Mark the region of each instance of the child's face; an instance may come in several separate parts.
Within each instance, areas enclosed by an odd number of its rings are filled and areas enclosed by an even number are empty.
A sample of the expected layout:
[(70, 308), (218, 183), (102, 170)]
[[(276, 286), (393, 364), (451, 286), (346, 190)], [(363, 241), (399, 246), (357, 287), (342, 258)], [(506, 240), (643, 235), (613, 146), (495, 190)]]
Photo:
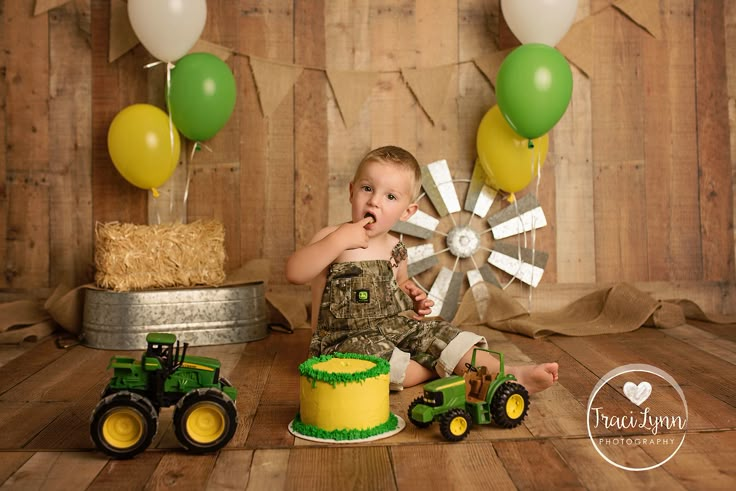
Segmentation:
[(364, 164), (360, 172), (350, 185), (350, 200), (352, 207), (352, 221), (357, 222), (370, 215), (375, 221), (365, 227), (369, 233), (388, 232), (396, 222), (407, 220), (417, 210), (417, 205), (413, 203), (413, 175), (410, 171), (390, 163), (379, 161), (373, 161)]

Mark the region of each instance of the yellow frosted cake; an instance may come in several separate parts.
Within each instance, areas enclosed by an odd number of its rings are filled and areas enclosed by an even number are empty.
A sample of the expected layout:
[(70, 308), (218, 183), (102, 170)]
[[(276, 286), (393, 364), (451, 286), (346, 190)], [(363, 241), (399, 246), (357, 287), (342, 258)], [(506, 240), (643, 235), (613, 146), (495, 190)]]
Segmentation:
[(317, 439), (341, 441), (352, 441), (379, 437), (388, 433), (393, 434), (399, 425), (399, 418), (390, 412), (389, 403), (389, 373), (390, 367), (387, 361), (377, 357), (348, 353), (334, 353), (308, 359), (299, 366), (300, 378), (300, 409), (290, 428), (295, 435)]

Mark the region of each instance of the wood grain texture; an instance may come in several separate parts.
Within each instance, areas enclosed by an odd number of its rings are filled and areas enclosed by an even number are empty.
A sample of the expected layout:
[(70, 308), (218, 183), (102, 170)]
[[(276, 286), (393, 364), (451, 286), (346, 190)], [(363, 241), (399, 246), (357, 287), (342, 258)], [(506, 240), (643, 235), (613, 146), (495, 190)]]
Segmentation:
[(88, 34), (83, 31), (80, 22), (81, 11), (77, 4), (71, 3), (49, 12), (49, 96), (49, 153), (54, 157), (49, 160), (50, 175), (49, 196), (49, 286), (54, 287), (62, 282), (71, 286), (90, 282), (93, 276), (93, 267), (90, 259), (93, 253), (92, 207), (92, 195), (91, 152), (92, 148), (91, 107), (89, 103), (92, 96), (91, 78), (92, 62), (88, 42)]
[(134, 459), (128, 460), (109, 460), (92, 482), (87, 489), (90, 491), (120, 491), (129, 490), (131, 491), (143, 489), (164, 455), (162, 452), (145, 452)]
[[(296, 248), (307, 244), (318, 231), (326, 225), (328, 217), (328, 181), (323, 177), (329, 174), (328, 139), (328, 94), (330, 90), (325, 73), (319, 70), (309, 69), (303, 73), (295, 86), (294, 157), (294, 192), (293, 211), (294, 234), (293, 243)], [(324, 1), (315, 1), (295, 4), (295, 63), (311, 67), (325, 67), (327, 58), (326, 45), (326, 6)]]
[(511, 489), (514, 485), (491, 443), (469, 443), (460, 448), (444, 445), (410, 445), (391, 448), (391, 454), (396, 476), (396, 482), (399, 489), (409, 488), (422, 489)]
[[(655, 219), (648, 219), (646, 224), (649, 265), (649, 279), (696, 280), (703, 278), (702, 262), (697, 259), (701, 254), (700, 225), (701, 221), (698, 202), (698, 171), (691, 163), (697, 160), (697, 149), (695, 107), (695, 87), (693, 47), (691, 40), (693, 36), (693, 3), (689, 1), (671, 1), (662, 5), (661, 14), (668, 36), (663, 42), (650, 36), (642, 36), (643, 78), (645, 94), (645, 125), (644, 132), (646, 171), (646, 215)], [(668, 59), (666, 71), (657, 65), (657, 60)]]
[[(147, 209), (145, 192), (127, 183), (116, 170), (109, 156), (107, 145), (107, 135), (109, 126), (116, 114), (129, 104), (146, 100), (146, 89), (142, 69), (146, 55), (143, 47), (139, 46), (112, 64), (108, 63), (109, 23), (109, 2), (102, 0), (91, 0), (91, 40), (92, 72), (91, 76), (92, 98), (92, 177), (92, 221), (118, 221), (142, 224), (146, 222)], [(131, 91), (140, 93), (131, 96), (126, 93)]]
[(70, 491), (84, 489), (93, 481), (98, 473), (105, 465), (108, 460), (89, 453), (37, 452), (3, 485), (8, 489), (29, 490), (43, 489), (63, 491)]
[(4, 130), (5, 182), (7, 196), (4, 268), (3, 287), (27, 288), (48, 286), (49, 260), (49, 119), (49, 29), (46, 16), (35, 17), (28, 15), (32, 10), (32, 2), (28, 0), (4, 5), (3, 16), (3, 46), (7, 47), (4, 56), (4, 72), (5, 86), (3, 103), (5, 120)]
[[(113, 353), (76, 346), (54, 359), (53, 342), (40, 342), (17, 359), (18, 370), (0, 366), (0, 373), (11, 388), (0, 395), (0, 446), (4, 450), (0, 462), (0, 481), (5, 489), (278, 489), (455, 489), (537, 489), (560, 488), (609, 489), (614, 488), (727, 489), (733, 480), (734, 419), (736, 415), (736, 366), (727, 349), (733, 342), (732, 326), (717, 326), (701, 323), (669, 331), (645, 328), (619, 335), (576, 337), (551, 336), (541, 341), (479, 327), (473, 329), (487, 337), (492, 348), (504, 352), (509, 365), (556, 361), (560, 364), (560, 380), (550, 389), (531, 396), (530, 412), (522, 425), (510, 431), (493, 425), (475, 425), (466, 440), (452, 444), (443, 439), (436, 424), (422, 430), (410, 424), (396, 436), (358, 445), (325, 445), (294, 438), (286, 428), (298, 410), (297, 364), (305, 359), (310, 330), (298, 329), (294, 335), (273, 333), (265, 339), (247, 344), (195, 347), (191, 353), (220, 358), (224, 372), (238, 390), (239, 432), (226, 448), (217, 453), (199, 456), (182, 453), (171, 427), (171, 408), (161, 410), (159, 435), (148, 450), (128, 461), (112, 461), (90, 446), (88, 419), (105, 379), (106, 358)], [(626, 472), (611, 465), (598, 455), (587, 434), (585, 409), (592, 390), (607, 371), (629, 363), (647, 363), (665, 370), (681, 385), (688, 403), (688, 433), (683, 446), (669, 462), (648, 472)], [(652, 465), (663, 460), (673, 448), (645, 445), (614, 449), (614, 457), (634, 466)], [(650, 402), (666, 414), (677, 414), (681, 403), (655, 375), (642, 376), (655, 387)], [(622, 396), (622, 387), (616, 383), (603, 387), (597, 397), (610, 409), (630, 410), (632, 404)], [(423, 393), (421, 385), (390, 395), (391, 410), (404, 418), (410, 402)]]
[[(536, 441), (508, 442), (498, 442), (494, 444), (494, 449), (506, 468), (510, 469), (510, 473), (518, 489), (585, 489), (572, 471), (558, 453), (550, 441)], [(541, 468), (545, 469), (544, 473), (538, 472)]]
[(305, 489), (342, 489), (365, 490), (373, 489), (390, 490), (397, 489), (392, 472), (392, 464), (387, 447), (330, 447), (326, 448), (301, 448), (291, 450), (286, 478), (286, 482), (293, 486), (297, 483)]
[(648, 279), (648, 262), (646, 252), (646, 226), (643, 213), (645, 190), (644, 144), (640, 137), (644, 124), (641, 61), (636, 55), (640, 50), (642, 31), (615, 10), (609, 9), (600, 13), (594, 32), (594, 48), (599, 54), (595, 63), (591, 89), (597, 104), (592, 114), (594, 161), (594, 187), (596, 262), (596, 281), (608, 281), (612, 279), (631, 281)]
[(732, 188), (729, 184), (733, 174), (729, 150), (725, 144), (729, 139), (728, 99), (725, 64), (714, 61), (724, 59), (725, 45), (725, 30), (723, 19), (725, 4), (724, 0), (718, 0), (711, 2), (696, 2), (694, 11), (695, 65), (697, 107), (696, 111), (697, 127), (698, 162), (703, 268), (704, 279), (734, 280), (733, 215), (729, 208), (733, 204)]

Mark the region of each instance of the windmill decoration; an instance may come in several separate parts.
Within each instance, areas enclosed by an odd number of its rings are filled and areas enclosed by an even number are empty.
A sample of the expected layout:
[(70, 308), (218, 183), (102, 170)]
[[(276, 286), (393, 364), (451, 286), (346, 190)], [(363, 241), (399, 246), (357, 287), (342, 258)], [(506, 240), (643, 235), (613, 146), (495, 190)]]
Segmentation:
[[(422, 167), (422, 185), (424, 192), (418, 199), (421, 208), (406, 222), (399, 222), (392, 230), (400, 234), (407, 246), (408, 258), (408, 274), (428, 295), (435, 303), (431, 315), (452, 319), (457, 311), (466, 276), (470, 288), (483, 280), (501, 287), (492, 266), (533, 287), (537, 286), (542, 277), (548, 257), (547, 253), (526, 247), (526, 233), (548, 225), (543, 211), (533, 194), (527, 194), (516, 202), (487, 217), (496, 197), (496, 191), (486, 185), (483, 169), (476, 163), (471, 179), (453, 179), (446, 160), (440, 160)], [(426, 288), (417, 277), (423, 273), (433, 269), (439, 270), (431, 286)], [(429, 199), (438, 217), (424, 211), (424, 196)], [(466, 188), (464, 205), (461, 210), (458, 189)], [(472, 289), (477, 302), (483, 302), (481, 289)], [(452, 268), (442, 264), (440, 258), (445, 254), (449, 255), (442, 262), (453, 262)], [(497, 242), (517, 236), (513, 242)], [(485, 245), (492, 239), (490, 247)]]

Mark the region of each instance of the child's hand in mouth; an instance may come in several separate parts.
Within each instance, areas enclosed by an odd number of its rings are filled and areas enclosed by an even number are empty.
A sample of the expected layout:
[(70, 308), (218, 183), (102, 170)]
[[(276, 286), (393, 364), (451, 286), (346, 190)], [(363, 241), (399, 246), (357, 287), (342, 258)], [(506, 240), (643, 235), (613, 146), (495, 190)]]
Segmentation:
[(364, 218), (370, 218), (371, 220), (371, 221), (367, 223), (370, 224), (376, 223), (377, 220), (376, 219), (375, 215), (374, 215), (370, 212), (366, 212), (366, 215), (365, 213)]

